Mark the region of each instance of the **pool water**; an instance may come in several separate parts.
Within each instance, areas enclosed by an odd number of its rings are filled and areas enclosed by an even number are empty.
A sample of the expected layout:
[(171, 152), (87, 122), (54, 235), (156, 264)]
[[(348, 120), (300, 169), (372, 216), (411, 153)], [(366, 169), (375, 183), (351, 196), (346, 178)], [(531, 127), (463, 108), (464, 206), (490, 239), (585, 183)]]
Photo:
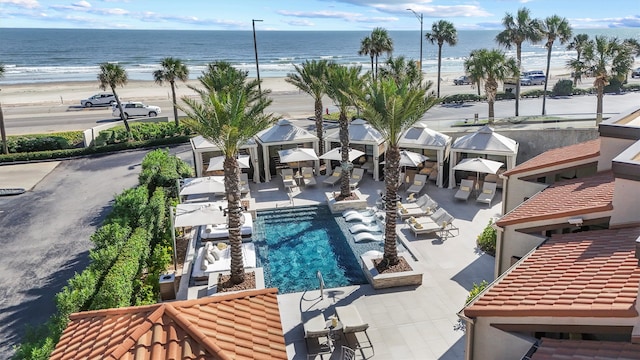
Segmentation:
[(330, 288), (368, 283), (360, 267), (359, 262), (341, 228), (327, 206), (307, 206), (300, 207), (259, 211), (255, 220), (252, 238), (256, 248), (258, 267), (263, 267), (266, 287), (277, 287), (280, 293), (288, 293), (319, 289), (319, 282), (316, 276), (317, 271), (321, 271), (326, 288)]

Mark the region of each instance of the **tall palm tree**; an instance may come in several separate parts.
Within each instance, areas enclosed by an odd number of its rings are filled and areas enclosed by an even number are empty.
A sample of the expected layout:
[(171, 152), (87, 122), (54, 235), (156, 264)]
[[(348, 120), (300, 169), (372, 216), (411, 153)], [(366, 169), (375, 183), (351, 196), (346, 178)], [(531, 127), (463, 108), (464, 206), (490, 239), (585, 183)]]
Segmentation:
[[(580, 69), (587, 68), (593, 71), (595, 79), (593, 84), (597, 91), (596, 123), (602, 122), (604, 88), (613, 78), (622, 81), (631, 69), (633, 65), (633, 54), (631, 48), (616, 38), (609, 38), (605, 36), (596, 36), (594, 40), (589, 42), (584, 48), (583, 55), (583, 64), (580, 65)], [(579, 70), (574, 68), (574, 71)]]
[[(7, 136), (4, 122), (4, 118), (2, 108), (0, 103), (0, 134), (2, 142), (2, 151), (4, 154), (8, 154)], [(0, 63), (0, 78), (1, 80), (4, 76), (5, 69), (4, 65)]]
[(179, 59), (171, 57), (166, 57), (161, 62), (161, 69), (154, 71), (153, 75), (155, 82), (161, 85), (165, 82), (169, 82), (171, 86), (174, 115), (174, 120), (176, 125), (179, 125), (177, 103), (176, 94), (175, 90), (176, 86), (175, 81), (179, 80), (184, 82), (188, 81), (189, 71), (186, 65)]
[[(567, 46), (567, 50), (576, 50), (577, 56), (575, 60), (579, 63), (581, 60), (581, 56), (584, 48), (589, 41), (589, 35), (582, 33), (574, 36), (571, 42)], [(582, 72), (574, 72), (574, 81), (573, 83), (575, 87), (581, 78)]]
[(541, 31), (546, 40), (545, 46), (547, 50), (546, 81), (544, 83), (542, 110), (542, 115), (546, 115), (546, 95), (550, 74), (550, 64), (553, 45), (556, 39), (563, 45), (568, 41), (569, 41), (572, 35), (572, 29), (568, 20), (557, 15), (553, 15), (546, 18), (541, 24)]
[(465, 70), (467, 73), (481, 74), (488, 103), (488, 114), (489, 122), (493, 122), (495, 114), (494, 109), (494, 105), (498, 87), (498, 82), (514, 76), (519, 72), (518, 66), (513, 58), (508, 58), (505, 54), (498, 50), (479, 49), (471, 52), (470, 57), (464, 62)]
[(433, 95), (426, 95), (430, 85), (424, 86), (420, 84), (415, 85), (409, 77), (401, 79), (390, 77), (383, 77), (379, 81), (372, 83), (358, 100), (359, 105), (363, 110), (363, 114), (373, 128), (379, 131), (385, 139), (387, 146), (385, 158), (385, 210), (386, 214), (384, 252), (383, 259), (386, 266), (398, 264), (397, 244), (396, 246), (397, 235), (396, 230), (398, 189), (400, 180), (399, 175), (400, 148), (399, 143), (401, 136), (419, 120), (427, 110), (438, 101)]
[[(224, 165), (224, 181), (227, 200), (229, 237), (231, 256), (231, 282), (237, 284), (244, 281), (244, 268), (243, 264), (241, 228), (242, 210), (240, 206), (240, 170), (237, 158), (239, 147), (262, 130), (273, 124), (278, 118), (272, 114), (265, 114), (264, 110), (271, 104), (272, 100), (267, 98), (265, 93), (260, 94), (256, 87), (256, 83), (251, 81), (243, 83), (234, 83), (230, 86), (222, 86), (220, 91), (200, 89), (198, 100), (187, 97), (181, 97), (186, 107), (180, 107), (188, 117), (182, 123), (217, 146), (225, 156)], [(205, 72), (200, 80), (216, 78), (220, 79), (229, 78), (235, 79), (247, 77), (247, 73), (227, 66), (224, 72)], [(225, 72), (236, 72), (231, 74)]]
[(386, 53), (390, 56), (394, 48), (393, 41), (389, 35), (387, 30), (383, 28), (378, 27), (373, 29), (371, 36), (372, 47), (374, 52), (375, 58), (375, 80), (378, 76), (378, 58), (382, 53)]
[(502, 23), (505, 29), (496, 36), (497, 43), (504, 46), (509, 50), (515, 45), (518, 71), (516, 75), (515, 116), (519, 116), (520, 84), (519, 77), (520, 77), (522, 58), (522, 43), (526, 41), (534, 43), (539, 42), (542, 38), (540, 31), (540, 21), (530, 18), (530, 11), (526, 8), (520, 8), (515, 17), (511, 14), (507, 13), (503, 19)]
[(432, 32), (427, 32), (425, 35), (426, 39), (432, 43), (430, 44), (438, 44), (438, 62), (437, 85), (437, 97), (440, 97), (441, 68), (442, 48), (445, 42), (450, 46), (456, 45), (457, 41), (457, 31), (453, 23), (445, 20), (440, 20), (432, 24)]
[(355, 100), (361, 93), (364, 86), (364, 79), (360, 74), (361, 70), (361, 66), (348, 67), (344, 65), (330, 64), (328, 68), (326, 79), (326, 91), (327, 95), (339, 109), (339, 139), (340, 137), (342, 159), (341, 164), (342, 173), (340, 191), (340, 198), (347, 198), (351, 193), (349, 183), (350, 177), (349, 172), (353, 165), (349, 161), (349, 134), (348, 129), (349, 121), (347, 117), (348, 108), (356, 105)]
[(376, 56), (373, 46), (372, 39), (369, 35), (361, 40), (361, 45), (358, 54), (362, 56), (362, 55), (366, 55), (370, 56), (371, 70), (371, 75), (375, 80), (374, 64), (375, 54)]
[(128, 81), (128, 76), (125, 69), (120, 64), (104, 62), (100, 64), (100, 72), (98, 75), (98, 79), (100, 83), (100, 89), (105, 90), (110, 88), (116, 100), (120, 113), (120, 117), (123, 121), (127, 132), (130, 133), (130, 127), (124, 113), (121, 102), (116, 92), (116, 86), (124, 86)]
[(319, 150), (320, 154), (324, 154), (323, 127), (323, 105), (322, 98), (325, 94), (325, 83), (324, 79), (326, 75), (328, 64), (328, 60), (313, 60), (311, 61), (306, 61), (300, 66), (294, 65), (296, 73), (287, 74), (285, 81), (293, 85), (302, 91), (308, 94), (314, 98), (314, 111), (316, 130), (316, 134), (319, 139)]
[(408, 81), (410, 86), (417, 86), (422, 84), (423, 80), (423, 75), (419, 67), (418, 63), (412, 60), (407, 60), (403, 55), (398, 57), (390, 57), (380, 69), (380, 78), (393, 78), (398, 83), (404, 81)]

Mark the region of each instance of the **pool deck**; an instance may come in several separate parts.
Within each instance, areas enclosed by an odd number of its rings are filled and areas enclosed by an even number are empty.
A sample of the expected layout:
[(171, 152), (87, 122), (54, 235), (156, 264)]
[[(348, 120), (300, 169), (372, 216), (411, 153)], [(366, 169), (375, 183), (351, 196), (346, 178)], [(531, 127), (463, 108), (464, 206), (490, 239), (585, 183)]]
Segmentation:
[[(398, 225), (398, 236), (417, 257), (418, 271), (424, 272), (422, 286), (375, 290), (369, 285), (325, 289), (323, 300), (319, 290), (279, 295), (280, 312), (289, 359), (307, 359), (307, 350), (303, 334), (302, 319), (322, 312), (327, 319), (335, 313), (335, 306), (355, 305), (363, 320), (369, 324), (368, 333), (374, 346), (375, 354), (369, 348), (356, 353), (358, 359), (463, 359), (465, 342), (463, 326), (456, 314), (463, 306), (469, 291), (474, 283), (493, 280), (494, 258), (479, 251), (474, 242), (492, 217), (499, 217), (501, 209), (501, 193), (496, 194), (492, 207), (477, 202), (472, 198), (467, 202), (457, 201), (453, 198), (455, 190), (437, 188), (432, 181), (425, 191), (455, 218), (454, 224), (460, 229), (459, 235), (443, 241), (432, 235), (420, 235), (417, 239), (404, 223)], [(260, 209), (318, 204), (326, 204), (325, 192), (339, 189), (338, 184), (334, 187), (323, 185), (319, 176), (318, 185), (296, 189), (289, 196), (278, 176), (269, 183), (251, 184), (251, 195), (255, 200), (255, 209)], [(358, 189), (367, 197), (368, 206), (374, 206), (378, 190), (384, 190), (384, 181), (376, 182), (370, 176), (365, 176)], [(341, 354), (338, 347), (331, 356), (325, 355), (324, 359), (339, 359)], [(400, 196), (406, 196), (401, 186)]]

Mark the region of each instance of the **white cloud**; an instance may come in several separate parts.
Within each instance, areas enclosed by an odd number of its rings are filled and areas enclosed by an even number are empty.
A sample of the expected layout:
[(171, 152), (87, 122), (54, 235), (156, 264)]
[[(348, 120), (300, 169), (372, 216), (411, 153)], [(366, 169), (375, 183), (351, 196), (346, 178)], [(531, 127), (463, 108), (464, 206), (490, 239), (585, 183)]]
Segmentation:
[(280, 10), (276, 12), (281, 15), (294, 17), (309, 18), (328, 18), (347, 19), (351, 19), (355, 17), (361, 17), (363, 14), (346, 12), (332, 11), (320, 10), (322, 11), (296, 11)]
[(315, 25), (314, 23), (308, 20), (304, 19), (294, 19), (296, 20), (284, 21), (284, 23), (285, 23), (292, 26), (309, 27), (311, 27)]
[(9, 4), (18, 7), (31, 9), (40, 7), (40, 5), (37, 0), (0, 0), (0, 4)]
[(90, 3), (86, 1), (83, 0), (78, 2), (71, 4), (76, 7), (86, 8), (90, 8), (92, 7)]

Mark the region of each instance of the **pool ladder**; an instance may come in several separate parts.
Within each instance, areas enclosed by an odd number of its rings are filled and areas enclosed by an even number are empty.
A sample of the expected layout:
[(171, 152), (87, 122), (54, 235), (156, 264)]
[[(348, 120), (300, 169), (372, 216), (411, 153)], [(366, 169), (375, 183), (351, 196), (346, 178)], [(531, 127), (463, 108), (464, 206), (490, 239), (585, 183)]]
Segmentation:
[(316, 274), (316, 276), (319, 282), (319, 285), (321, 297), (322, 301), (324, 298), (324, 291), (323, 291), (325, 286), (324, 282), (323, 277), (320, 271), (318, 270)]

